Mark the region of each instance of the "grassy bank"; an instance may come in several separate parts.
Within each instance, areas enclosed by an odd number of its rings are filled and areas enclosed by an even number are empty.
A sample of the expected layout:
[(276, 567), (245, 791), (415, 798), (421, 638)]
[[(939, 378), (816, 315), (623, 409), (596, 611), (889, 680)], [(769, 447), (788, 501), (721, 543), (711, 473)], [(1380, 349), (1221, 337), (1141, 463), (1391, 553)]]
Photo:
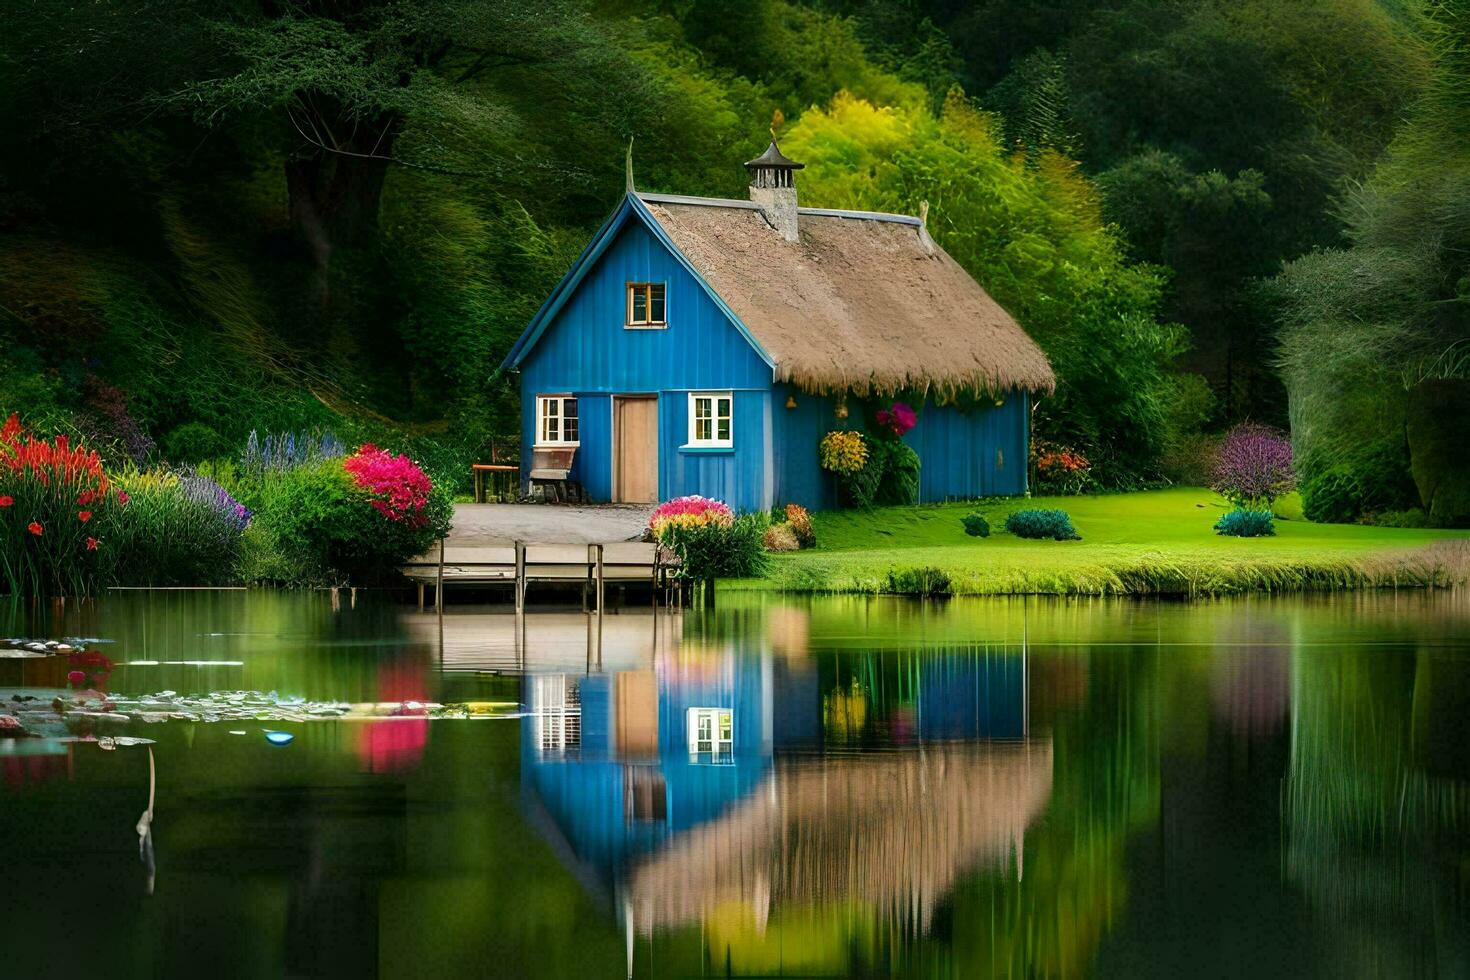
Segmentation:
[[(819, 548), (775, 556), (766, 578), (729, 583), (731, 588), (860, 593), (926, 593), (945, 583), (954, 594), (1164, 594), (1207, 595), (1388, 586), (1444, 586), (1470, 580), (1470, 532), (1317, 524), (1303, 520), (1293, 499), (1283, 500), (1275, 538), (1237, 539), (1216, 535), (1211, 527), (1228, 506), (1209, 490), (1178, 488), (1164, 491), (1083, 497), (1016, 499), (814, 514)], [(1069, 542), (1023, 540), (1003, 532), (1006, 515), (1025, 506), (1066, 509), (1083, 539)], [(960, 519), (971, 511), (985, 514), (995, 531), (990, 538), (967, 537)]]

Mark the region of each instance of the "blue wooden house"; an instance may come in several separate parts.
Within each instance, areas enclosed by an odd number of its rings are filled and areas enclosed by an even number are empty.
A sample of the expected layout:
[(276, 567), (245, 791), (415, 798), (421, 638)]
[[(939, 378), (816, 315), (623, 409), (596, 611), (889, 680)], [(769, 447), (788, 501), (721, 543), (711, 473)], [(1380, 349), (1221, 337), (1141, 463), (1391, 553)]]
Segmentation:
[(570, 478), (594, 501), (647, 502), (696, 493), (724, 500), (739, 511), (793, 502), (817, 509), (836, 505), (836, 484), (818, 465), (818, 442), (830, 430), (863, 427), (865, 411), (903, 398), (919, 409), (919, 424), (904, 436), (921, 460), (920, 497), (924, 502), (1026, 491), (1029, 419), (1034, 396), (1054, 389), (1054, 376), (1044, 354), (1011, 317), (929, 236), (923, 217), (797, 207), (795, 172), (803, 166), (782, 156), (774, 141), (764, 155), (749, 162), (750, 201), (628, 192), (533, 319), (504, 362), (522, 379), (523, 479)]

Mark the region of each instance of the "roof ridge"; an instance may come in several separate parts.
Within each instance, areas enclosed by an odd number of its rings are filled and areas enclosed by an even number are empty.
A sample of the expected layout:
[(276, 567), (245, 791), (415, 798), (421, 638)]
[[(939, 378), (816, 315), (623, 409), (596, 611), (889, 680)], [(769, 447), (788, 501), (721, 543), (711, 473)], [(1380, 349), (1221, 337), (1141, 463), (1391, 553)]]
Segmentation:
[[(749, 200), (732, 199), (644, 192), (639, 191), (636, 196), (646, 203), (735, 208), (749, 210), (760, 210), (759, 205)], [(798, 214), (803, 216), (824, 217), (836, 217), (852, 219), (883, 221), (917, 226), (924, 224), (919, 217), (893, 213), (855, 210), (798, 207)]]

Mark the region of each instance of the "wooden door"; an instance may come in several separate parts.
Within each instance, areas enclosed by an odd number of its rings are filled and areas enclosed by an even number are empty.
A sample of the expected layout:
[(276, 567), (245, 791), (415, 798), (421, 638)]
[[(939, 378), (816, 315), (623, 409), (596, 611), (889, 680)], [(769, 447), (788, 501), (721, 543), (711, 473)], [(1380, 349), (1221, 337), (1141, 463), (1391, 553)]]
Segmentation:
[(614, 695), (615, 713), (615, 748), (619, 759), (631, 759), (655, 757), (658, 753), (658, 704), (656, 679), (653, 670), (621, 671), (615, 675)]
[(618, 502), (643, 503), (656, 502), (658, 491), (658, 403), (656, 397), (618, 397), (614, 399), (614, 500)]

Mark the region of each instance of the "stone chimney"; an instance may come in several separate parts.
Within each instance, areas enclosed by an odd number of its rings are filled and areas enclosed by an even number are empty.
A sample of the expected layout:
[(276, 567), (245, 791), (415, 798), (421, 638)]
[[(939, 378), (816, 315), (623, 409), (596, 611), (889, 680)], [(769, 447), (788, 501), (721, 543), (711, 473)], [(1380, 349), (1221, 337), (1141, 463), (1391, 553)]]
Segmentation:
[(791, 160), (783, 155), (773, 137), (768, 149), (759, 157), (744, 164), (751, 177), (749, 192), (750, 200), (757, 205), (771, 226), (788, 241), (795, 242), (799, 240), (797, 195), (794, 178), (795, 170), (803, 169), (804, 165)]

